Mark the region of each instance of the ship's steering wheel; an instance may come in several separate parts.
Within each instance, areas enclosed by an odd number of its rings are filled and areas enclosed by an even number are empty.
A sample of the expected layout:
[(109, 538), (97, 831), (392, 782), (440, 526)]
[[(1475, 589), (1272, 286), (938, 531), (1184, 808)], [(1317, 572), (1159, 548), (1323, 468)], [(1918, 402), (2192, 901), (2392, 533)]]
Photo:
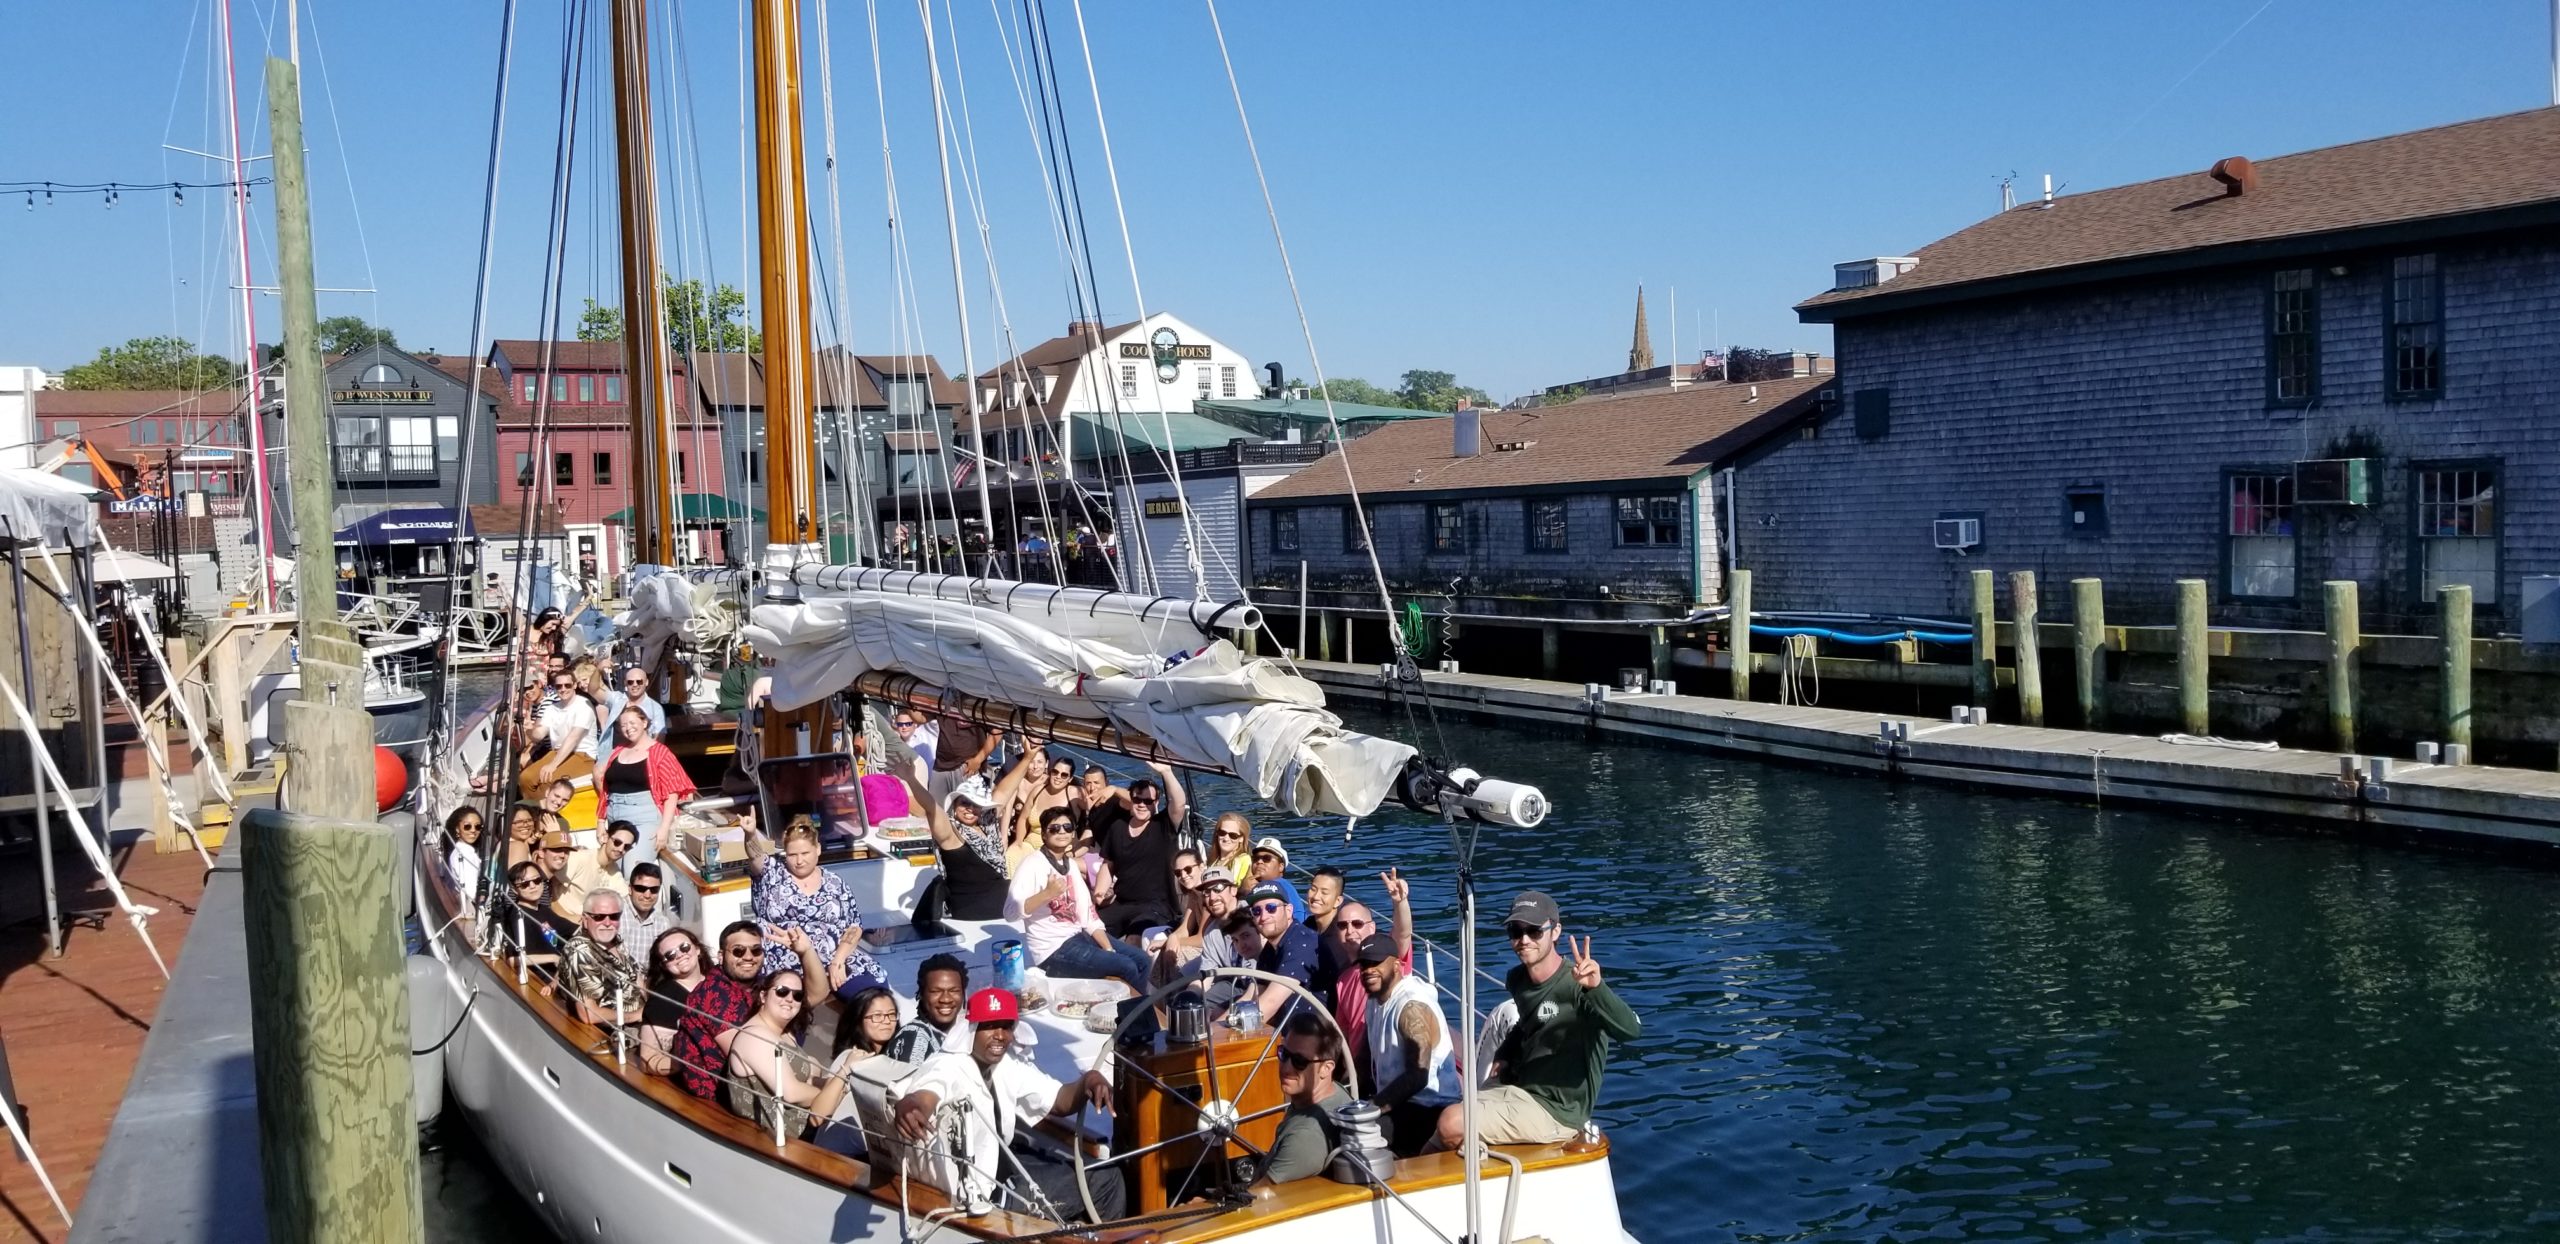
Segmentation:
[[(1268, 1153), (1243, 1137), (1236, 1129), (1286, 1106), (1241, 1116), (1233, 1103), (1242, 1100), (1277, 1048), (1276, 1036), (1232, 1090), (1221, 1092), (1220, 1075), (1213, 1061), (1207, 1069), (1207, 1091), (1200, 1100), (1166, 1084), (1141, 1066), (1120, 1056), (1120, 1043), (1139, 1014), (1148, 1014), (1177, 993), (1200, 989), (1217, 980), (1247, 981), (1282, 985), (1333, 1029), (1337, 1043), (1345, 1047), (1337, 1067), (1347, 1078), (1347, 1092), (1358, 1099), (1357, 1071), (1341, 1027), (1329, 1008), (1312, 991), (1294, 978), (1249, 967), (1221, 967), (1161, 985), (1142, 999), (1122, 999), (1111, 1038), (1091, 1069), (1112, 1078), (1108, 1069), (1115, 1064), (1148, 1081), (1168, 1099), (1185, 1104), (1193, 1113), (1195, 1126), (1178, 1136), (1168, 1136), (1144, 1147), (1089, 1161), (1081, 1139), (1071, 1147), (1079, 1193), (1089, 1221), (1099, 1222), (1087, 1172), (1178, 1143), (1205, 1137), (1201, 1152), (1177, 1187), (1187, 1184), (1211, 1152), (1223, 1152), (1226, 1140), (1241, 1144), (1267, 1165)], [(1114, 1111), (1127, 1109), (1127, 1104), (1115, 1099)]]

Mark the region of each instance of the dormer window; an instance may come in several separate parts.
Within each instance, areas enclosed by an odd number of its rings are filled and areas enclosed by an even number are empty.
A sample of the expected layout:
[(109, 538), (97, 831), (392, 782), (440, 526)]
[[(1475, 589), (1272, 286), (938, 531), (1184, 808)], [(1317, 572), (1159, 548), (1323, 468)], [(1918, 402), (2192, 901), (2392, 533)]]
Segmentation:
[(397, 388), (406, 386), (406, 379), (398, 370), (386, 364), (378, 363), (364, 370), (359, 380), (360, 387)]

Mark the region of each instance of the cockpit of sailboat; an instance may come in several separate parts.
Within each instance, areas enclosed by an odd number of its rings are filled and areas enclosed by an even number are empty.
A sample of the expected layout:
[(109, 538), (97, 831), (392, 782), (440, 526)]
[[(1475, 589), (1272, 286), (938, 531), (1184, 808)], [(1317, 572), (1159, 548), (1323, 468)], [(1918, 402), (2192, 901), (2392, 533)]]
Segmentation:
[[(468, 1115), (509, 1177), (564, 1237), (680, 1241), (1090, 1238), (1116, 1241), (1486, 1239), (1622, 1239), (1605, 1138), (1588, 1126), (1549, 1144), (1481, 1146), (1474, 1100), (1493, 1044), (1480, 1042), (1469, 863), (1478, 826), (1536, 824), (1542, 795), (1345, 726), (1312, 681), (1249, 646), (1268, 631), (1250, 601), (1210, 599), (1195, 564), (1191, 598), (1162, 594), (1135, 557), (1094, 587), (1016, 578), (990, 538), (941, 567), (885, 539), (867, 514), (839, 533), (823, 493), (800, 50), (801, 0), (749, 0), (763, 401), (764, 543), (752, 565), (681, 566), (666, 301), (651, 116), (649, 4), (610, 0), (624, 357), (632, 384), (632, 571), (626, 605), (596, 641), (631, 671), (622, 714), (591, 751), (542, 757), (544, 733), (495, 704), (466, 719), (450, 710), (425, 784), (430, 812), (476, 807), (496, 824), (501, 791), (526, 794), (508, 837), (477, 847), (432, 833), (415, 876), (429, 967), (413, 961), (413, 1025), (452, 1105)], [(1447, 826), (1460, 868), (1459, 956), (1446, 987), (1397, 890), (1396, 938), (1437, 1021), (1456, 1151), (1390, 1143), (1360, 1081), (1360, 972), (1325, 997), (1285, 955), (1220, 960), (1203, 943), (1299, 937), (1208, 913), (1225, 871), (1190, 825), (1176, 772), (1229, 779), (1284, 815), (1362, 819), (1391, 805)], [(1172, 837), (1211, 878), (1169, 894), (1160, 920), (1115, 938), (1100, 922), (1075, 832), (1145, 824), (1161, 793)], [(1311, 1175), (1274, 1182), (1283, 1130), (1311, 1111), (1320, 1141)], [(980, 536), (1000, 530), (989, 496), (985, 394), (968, 398)], [(1043, 5), (1023, 0), (1020, 27), (1046, 93), (1058, 91)], [(1280, 847), (1273, 875), (1253, 877), (1265, 919), (1299, 901)], [(911, 1059), (865, 1023), (873, 1015), (937, 1034)], [(731, 712), (712, 707), (710, 667), (743, 652)], [(932, 0), (922, 2), (938, 129), (946, 102)], [(944, 175), (964, 357), (968, 339), (957, 213)], [(1064, 792), (1076, 758), (1108, 770), (1091, 798)], [(509, 686), (542, 667), (540, 637), (522, 637)], [(959, 996), (934, 977), (960, 975), (974, 1020), (927, 1012)], [(1000, 911), (961, 883), (991, 873), (1004, 892)], [(835, 1033), (831, 1058), (799, 1035), (812, 1016)], [(1033, 953), (1048, 920), (1067, 921), (1069, 941)], [(570, 680), (543, 713), (586, 711)], [(1340, 1067), (1339, 1099), (1305, 1048)], [(1409, 652), (1388, 673), (1418, 694)], [(571, 46), (595, 5), (570, 5)], [(825, 163), (835, 210), (832, 106)]]

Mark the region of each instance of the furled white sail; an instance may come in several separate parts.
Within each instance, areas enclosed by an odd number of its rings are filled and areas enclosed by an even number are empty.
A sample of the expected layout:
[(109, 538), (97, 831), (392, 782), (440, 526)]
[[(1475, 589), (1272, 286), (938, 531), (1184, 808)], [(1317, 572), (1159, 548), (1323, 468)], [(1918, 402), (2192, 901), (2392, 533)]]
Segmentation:
[(819, 701), (873, 670), (909, 674), (946, 688), (1068, 717), (1104, 721), (1148, 735), (1187, 761), (1234, 772), (1267, 801), (1294, 812), (1369, 815), (1388, 794), (1413, 748), (1349, 731), (1325, 707), (1321, 689), (1268, 660), (1248, 658), (1223, 639), (1171, 657), (1058, 635), (1033, 621), (979, 605), (863, 593), (756, 607), (742, 636), (771, 662), (773, 703), (787, 710)]

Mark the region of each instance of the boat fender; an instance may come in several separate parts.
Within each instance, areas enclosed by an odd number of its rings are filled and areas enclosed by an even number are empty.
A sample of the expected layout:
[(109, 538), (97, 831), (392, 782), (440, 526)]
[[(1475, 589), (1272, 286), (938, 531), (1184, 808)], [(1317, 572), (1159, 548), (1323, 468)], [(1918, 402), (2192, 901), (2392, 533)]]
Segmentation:
[(449, 985), (445, 965), (431, 955), (409, 955), (405, 961), (410, 1007), (409, 1040), (423, 1044), (413, 1047), (412, 1062), (415, 1122), (421, 1126), (434, 1122), (442, 1111), (445, 1067), (442, 1039), (453, 1029), (460, 1006)]

